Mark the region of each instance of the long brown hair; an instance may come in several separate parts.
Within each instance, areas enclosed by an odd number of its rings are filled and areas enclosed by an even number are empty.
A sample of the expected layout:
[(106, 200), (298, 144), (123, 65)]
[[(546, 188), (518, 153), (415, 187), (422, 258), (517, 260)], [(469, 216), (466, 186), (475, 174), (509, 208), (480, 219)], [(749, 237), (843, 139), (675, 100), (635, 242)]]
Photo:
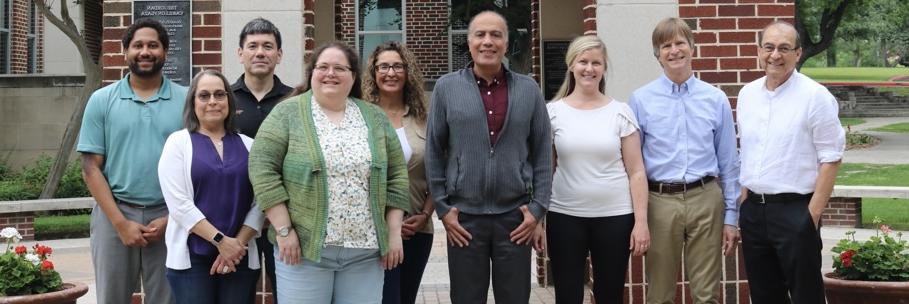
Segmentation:
[(325, 50), (333, 48), (340, 50), (345, 56), (351, 69), (350, 71), (354, 80), (351, 90), (347, 96), (357, 98), (362, 98), (361, 79), (360, 72), (361, 74), (359, 59), (354, 50), (344, 43), (339, 41), (333, 41), (324, 43), (316, 48), (312, 55), (306, 63), (304, 71), (304, 81), (293, 88), (292, 92), (288, 94), (286, 98), (296, 96), (310, 89), (313, 72), (318, 59)]
[(185, 99), (185, 104), (183, 114), (184, 127), (188, 130), (192, 132), (198, 131), (200, 127), (200, 123), (195, 111), (195, 103), (196, 93), (198, 89), (198, 83), (203, 76), (211, 76), (219, 78), (224, 85), (224, 89), (227, 94), (228, 107), (227, 116), (224, 121), (225, 132), (232, 133), (237, 131), (234, 125), (234, 117), (236, 109), (236, 105), (235, 98), (230, 87), (229, 81), (218, 70), (208, 69), (198, 73), (192, 80)]
[(411, 115), (421, 122), (425, 122), (427, 117), (426, 98), (423, 88), (423, 77), (422, 72), (413, 55), (405, 46), (395, 41), (389, 41), (381, 44), (375, 48), (368, 58), (366, 70), (364, 71), (362, 84), (363, 98), (367, 101), (378, 104), (379, 99), (379, 89), (375, 77), (377, 70), (376, 64), (379, 56), (382, 52), (389, 51), (396, 52), (401, 58), (406, 68), (407, 75), (404, 87), (404, 104), (410, 109), (406, 115)]

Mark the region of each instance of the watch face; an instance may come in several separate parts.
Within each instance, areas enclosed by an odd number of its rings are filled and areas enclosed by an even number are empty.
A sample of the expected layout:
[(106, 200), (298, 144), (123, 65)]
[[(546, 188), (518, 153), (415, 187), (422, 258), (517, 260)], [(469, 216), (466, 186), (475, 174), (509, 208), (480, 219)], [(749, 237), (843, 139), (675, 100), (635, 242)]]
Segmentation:
[(284, 237), (286, 237), (289, 233), (289, 227), (281, 227), (277, 232), (279, 236)]
[(217, 233), (214, 237), (213, 239), (215, 243), (220, 243), (223, 239), (224, 235), (220, 233)]

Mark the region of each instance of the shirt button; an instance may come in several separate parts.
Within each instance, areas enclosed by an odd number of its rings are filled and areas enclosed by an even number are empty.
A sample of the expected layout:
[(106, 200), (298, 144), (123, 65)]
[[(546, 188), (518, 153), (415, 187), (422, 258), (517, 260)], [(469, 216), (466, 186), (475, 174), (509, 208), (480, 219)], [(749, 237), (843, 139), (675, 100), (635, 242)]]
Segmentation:
[(491, 95), (491, 91), (489, 91), (488, 90), (487, 95)]
[(490, 110), (488, 113), (490, 115), (494, 114), (492, 113), (494, 112)]
[(491, 134), (489, 135), (494, 135), (494, 131), (489, 133)]

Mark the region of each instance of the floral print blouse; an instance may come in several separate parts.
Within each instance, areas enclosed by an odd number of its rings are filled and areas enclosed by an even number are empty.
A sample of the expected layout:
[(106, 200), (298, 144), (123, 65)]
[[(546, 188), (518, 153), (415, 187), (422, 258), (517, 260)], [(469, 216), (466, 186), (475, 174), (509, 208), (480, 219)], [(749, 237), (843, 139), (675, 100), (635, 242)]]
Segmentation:
[(342, 121), (338, 124), (331, 122), (318, 104), (315, 98), (311, 98), (312, 114), (321, 149), (326, 166), (329, 195), (328, 200), (328, 217), (325, 244), (350, 248), (375, 249), (379, 248), (374, 223), (370, 213), (368, 184), (372, 158), (368, 142), (368, 129), (361, 112), (354, 102), (348, 99)]

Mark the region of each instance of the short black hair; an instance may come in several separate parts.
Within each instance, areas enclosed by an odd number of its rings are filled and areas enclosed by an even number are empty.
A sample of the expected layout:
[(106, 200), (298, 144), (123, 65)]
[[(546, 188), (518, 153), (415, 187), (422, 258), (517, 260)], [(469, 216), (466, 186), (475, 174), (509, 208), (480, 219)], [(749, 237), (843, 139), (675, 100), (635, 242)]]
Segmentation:
[(276, 26), (270, 21), (261, 17), (259, 17), (250, 21), (245, 25), (241, 31), (240, 36), (239, 43), (239, 47), (242, 48), (245, 42), (246, 36), (252, 34), (269, 34), (274, 35), (278, 50), (282, 48), (282, 41), (280, 32)]
[(136, 21), (128, 27), (122, 40), (122, 45), (124, 49), (128, 48), (137, 30), (144, 28), (150, 28), (155, 29), (158, 35), (158, 39), (162, 45), (165, 51), (167, 51), (169, 47), (169, 37), (166, 29), (159, 21), (149, 18), (143, 18)]

